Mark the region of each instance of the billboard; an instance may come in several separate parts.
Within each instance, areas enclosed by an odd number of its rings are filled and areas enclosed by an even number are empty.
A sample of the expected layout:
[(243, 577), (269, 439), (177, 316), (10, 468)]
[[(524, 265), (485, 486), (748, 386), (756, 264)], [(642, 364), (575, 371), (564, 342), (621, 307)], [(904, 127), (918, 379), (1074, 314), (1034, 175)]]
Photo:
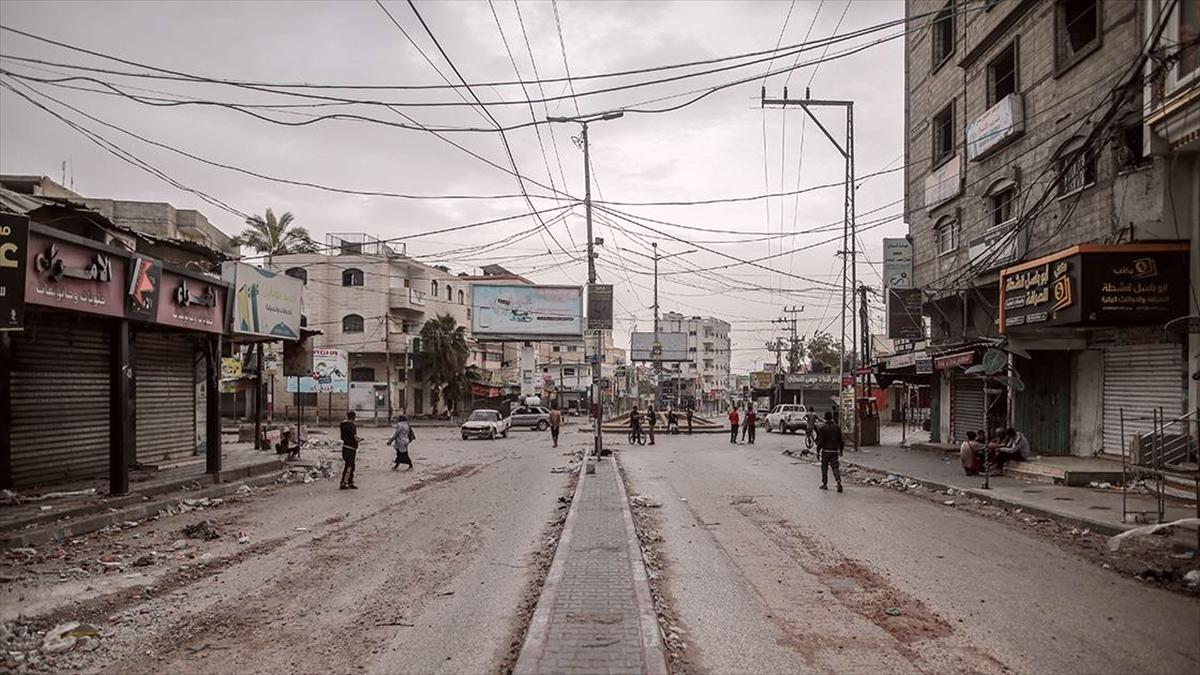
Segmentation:
[(589, 284), (587, 296), (587, 329), (592, 330), (611, 330), (613, 326), (613, 286), (609, 284)]
[(299, 339), (303, 282), (299, 279), (238, 262), (225, 262), (222, 267), (222, 278), (234, 284), (233, 315), (232, 333), (294, 340)]
[(904, 238), (883, 238), (883, 278), (886, 288), (911, 288), (913, 271), (912, 259), (913, 255), (911, 242)]
[(889, 338), (913, 339), (914, 340), (923, 338), (923, 326), (922, 309), (923, 297), (920, 289), (904, 288), (888, 288), (887, 293), (887, 334)]
[(471, 331), (475, 338), (497, 340), (538, 340), (579, 339), (583, 333), (583, 294), (580, 286), (549, 286), (472, 284), (471, 294), (472, 298)]
[(312, 372), (307, 376), (288, 378), (286, 384), (288, 393), (346, 393), (348, 389), (348, 372), (347, 353), (342, 350), (319, 348), (312, 349), (313, 367)]
[(773, 385), (774, 373), (766, 371), (754, 371), (749, 374), (750, 383), (752, 388), (758, 390), (764, 390), (771, 389)]
[(679, 332), (634, 332), (631, 336), (630, 358), (631, 362), (681, 362), (690, 360), (687, 343), (687, 334)]

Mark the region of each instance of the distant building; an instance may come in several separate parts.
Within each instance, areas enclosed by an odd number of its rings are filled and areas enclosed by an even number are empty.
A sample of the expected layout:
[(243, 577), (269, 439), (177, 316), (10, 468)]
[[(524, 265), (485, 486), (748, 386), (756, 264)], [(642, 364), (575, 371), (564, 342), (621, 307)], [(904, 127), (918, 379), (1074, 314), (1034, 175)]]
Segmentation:
[(663, 364), (663, 398), (680, 407), (694, 406), (698, 409), (714, 409), (724, 405), (730, 394), (730, 365), (731, 357), (730, 324), (723, 320), (710, 317), (688, 316), (675, 312), (667, 312), (660, 317), (660, 332), (686, 332), (689, 358), (686, 362), (668, 363)]

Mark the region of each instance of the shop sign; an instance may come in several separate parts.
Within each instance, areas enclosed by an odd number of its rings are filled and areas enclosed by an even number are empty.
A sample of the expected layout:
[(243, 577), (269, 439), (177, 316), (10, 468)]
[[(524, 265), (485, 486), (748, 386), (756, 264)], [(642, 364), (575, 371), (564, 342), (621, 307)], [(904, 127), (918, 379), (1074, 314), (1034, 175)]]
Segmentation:
[(932, 359), (927, 353), (922, 352), (917, 354), (915, 366), (916, 374), (930, 374), (933, 372)]
[(741, 374), (737, 375), (735, 381), (738, 388), (748, 387), (750, 383), (750, 375), (746, 374)]
[(5, 213), (0, 215), (0, 331), (21, 330), (23, 326), (26, 283), (25, 275), (29, 240), (29, 217)]
[(840, 376), (836, 373), (791, 373), (784, 376), (784, 383), (785, 389), (837, 389)]
[(772, 387), (774, 374), (766, 371), (756, 371), (749, 374), (750, 383), (753, 389), (769, 389)]
[(123, 298), (126, 278), (127, 261), (123, 258), (75, 244), (59, 241), (37, 233), (30, 233), (26, 260), (25, 303), (49, 306), (75, 311), (118, 317), (125, 316), (125, 305)]
[(214, 280), (210, 282), (197, 279), (164, 269), (162, 275), (163, 296), (158, 304), (157, 321), (161, 324), (210, 333), (225, 333), (225, 304), (226, 288)]
[(233, 317), (232, 331), (236, 334), (252, 335), (293, 340), (299, 339), (303, 282), (299, 279), (239, 262), (225, 262), (222, 267), (222, 278), (234, 284)]
[(922, 312), (923, 295), (920, 289), (910, 288), (888, 288), (887, 293), (887, 329), (889, 338), (899, 338), (913, 340), (921, 339), (924, 335)]
[(148, 321), (154, 321), (157, 316), (157, 311), (160, 300), (160, 289), (162, 281), (162, 267), (159, 261), (138, 256), (129, 263), (129, 281), (126, 294), (126, 318)]
[(973, 161), (1021, 134), (1024, 130), (1023, 97), (1016, 93), (1007, 95), (969, 124), (966, 129), (967, 157)]
[(1022, 258), (1026, 254), (1027, 233), (1022, 230), (1014, 232), (1017, 222), (1013, 221), (990, 229), (981, 235), (969, 240), (969, 257), (972, 265), (980, 274), (1012, 263)]
[(976, 351), (970, 351), (938, 357), (933, 360), (934, 369), (941, 371), (960, 366), (968, 366), (974, 364), (976, 359)]
[(1025, 326), (1091, 326), (1160, 325), (1187, 313), (1188, 292), (1188, 248), (1186, 243), (1169, 244), (1097, 245), (1076, 247), (1027, 264), (1004, 270), (1000, 275), (1002, 330)]
[(912, 288), (913, 258), (911, 242), (905, 238), (883, 238), (883, 280), (887, 288)]
[(609, 284), (588, 284), (587, 289), (587, 330), (611, 330), (613, 326), (613, 286)]
[(897, 369), (907, 367), (914, 366), (916, 362), (916, 354), (912, 353), (906, 353), (904, 354), (898, 354), (887, 359), (886, 364), (888, 369)]

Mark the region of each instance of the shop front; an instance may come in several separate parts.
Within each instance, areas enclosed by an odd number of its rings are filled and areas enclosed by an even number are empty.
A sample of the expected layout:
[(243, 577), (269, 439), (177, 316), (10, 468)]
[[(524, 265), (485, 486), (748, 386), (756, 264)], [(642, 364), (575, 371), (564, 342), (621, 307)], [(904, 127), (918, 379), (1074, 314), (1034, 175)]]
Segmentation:
[(127, 492), (129, 469), (136, 465), (163, 465), (186, 459), (200, 451), (208, 451), (209, 471), (220, 469), (220, 437), (217, 393), (214, 384), (219, 367), (220, 336), (224, 333), (227, 288), (222, 280), (31, 222), (24, 262), (24, 317), (21, 329), (5, 333), (0, 374), (6, 380), (10, 417), (5, 440), (9, 451), (0, 456), (0, 476), (5, 488), (25, 488), (108, 475), (112, 494)]
[(1189, 288), (1187, 243), (1163, 243), (1076, 246), (1001, 272), (1001, 327), (1011, 343), (1030, 352), (1031, 360), (1018, 366), (1026, 388), (1014, 394), (1015, 422), (1029, 437), (1034, 450), (1042, 454), (1119, 455), (1128, 451), (1132, 437), (1150, 431), (1156, 413), (1171, 421), (1186, 411), (1187, 392), (1184, 337), (1164, 330), (1165, 324), (1187, 314)]

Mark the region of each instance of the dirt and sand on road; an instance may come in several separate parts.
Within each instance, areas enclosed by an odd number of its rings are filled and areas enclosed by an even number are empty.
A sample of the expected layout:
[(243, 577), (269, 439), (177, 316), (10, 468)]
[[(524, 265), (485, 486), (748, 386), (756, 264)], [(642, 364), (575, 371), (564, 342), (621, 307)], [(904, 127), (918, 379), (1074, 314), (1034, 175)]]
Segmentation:
[[(0, 670), (46, 672), (77, 668), (105, 672), (494, 672), (509, 664), (562, 524), (572, 474), (551, 472), (571, 462), (572, 446), (586, 444), (586, 436), (567, 432), (559, 449), (552, 448), (547, 434), (517, 431), (504, 440), (462, 442), (454, 428), (420, 429), (413, 448), (416, 470), (390, 472), (391, 451), (383, 445), (386, 430), (364, 429), (357, 491), (339, 491), (336, 478), (260, 488), (190, 507), (186, 512), (122, 526), (34, 550), (5, 552), (0, 570), (10, 582), (0, 585)], [(44, 652), (45, 631), (63, 622), (80, 622), (97, 630), (61, 655)]]

